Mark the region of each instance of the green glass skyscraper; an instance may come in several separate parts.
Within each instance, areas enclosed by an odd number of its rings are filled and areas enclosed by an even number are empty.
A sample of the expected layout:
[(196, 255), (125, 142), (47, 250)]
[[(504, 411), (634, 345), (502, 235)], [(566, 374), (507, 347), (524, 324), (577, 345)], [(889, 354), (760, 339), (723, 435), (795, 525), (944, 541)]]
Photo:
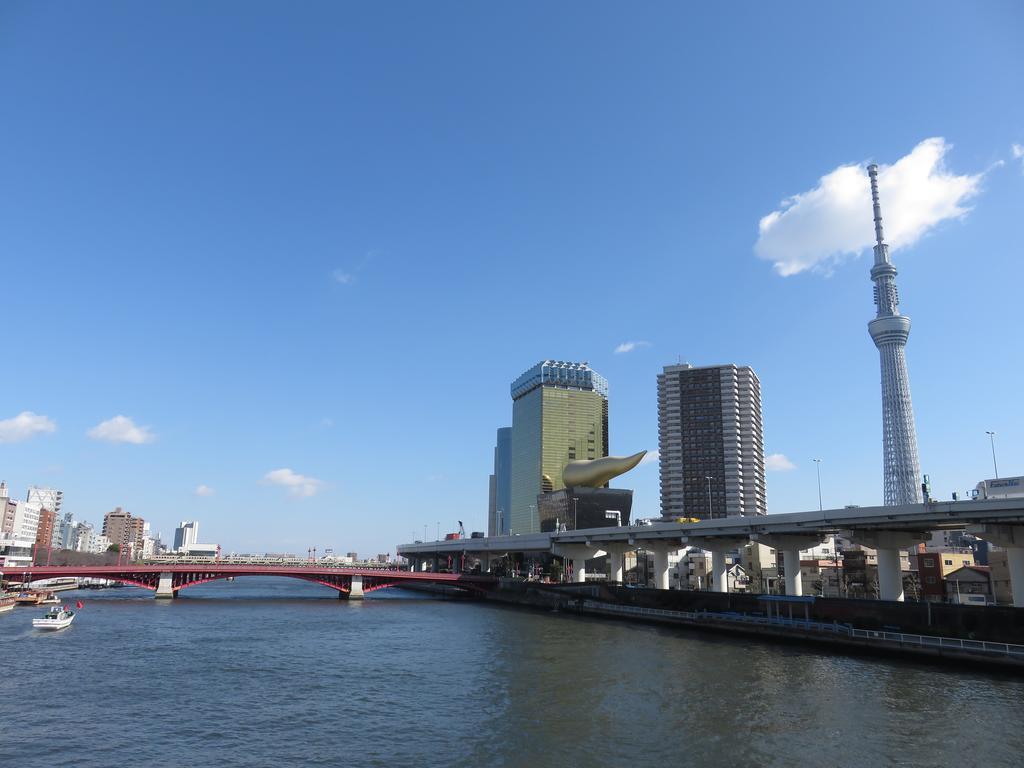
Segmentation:
[(562, 488), (562, 470), (569, 461), (600, 458), (608, 455), (608, 383), (585, 363), (546, 360), (534, 366), (513, 382), (510, 389), (513, 402), (510, 533), (520, 534), (540, 531), (537, 494)]

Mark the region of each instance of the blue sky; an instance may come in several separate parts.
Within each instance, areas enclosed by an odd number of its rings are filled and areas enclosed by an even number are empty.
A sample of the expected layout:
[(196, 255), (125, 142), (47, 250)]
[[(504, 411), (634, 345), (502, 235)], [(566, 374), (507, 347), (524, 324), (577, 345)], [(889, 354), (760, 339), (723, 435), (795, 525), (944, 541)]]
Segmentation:
[[(674, 3), (122, 3), (58, 4), (9, 2), (0, 7), (0, 249), (4, 294), (0, 474), (19, 496), (30, 483), (63, 488), (68, 511), (95, 522), (117, 504), (143, 516), (167, 536), (178, 519), (199, 518), (202, 537), (238, 551), (322, 548), (376, 553), (462, 519), (474, 530), (484, 526), (494, 430), (510, 422), (509, 382), (541, 358), (587, 360), (610, 381), (612, 453), (657, 448), (655, 376), (665, 363), (750, 363), (762, 379), (766, 454), (783, 454), (796, 468), (767, 475), (770, 512), (802, 511), (817, 505), (813, 457), (820, 457), (825, 505), (881, 502), (879, 363), (865, 326), (873, 314), (869, 265), (841, 207), (821, 205), (820, 180), (853, 163), (897, 164), (930, 138), (943, 142), (918, 182), (939, 197), (925, 212), (900, 206), (916, 228), (894, 252), (905, 313), (914, 321), (907, 351), (923, 467), (941, 498), (992, 475), (987, 430), (996, 430), (1001, 474), (1023, 474), (1024, 421), (1019, 404), (1024, 164), (1011, 147), (1024, 144), (1022, 9), (1017, 3), (738, 4), (725, 8)], [(637, 514), (658, 514), (657, 464), (631, 472)], [(758, 232), (762, 218), (802, 203), (786, 231)], [(871, 240), (870, 200), (856, 223)], [(795, 273), (772, 264), (800, 252)], [(910, 180), (902, 198), (921, 200)]]

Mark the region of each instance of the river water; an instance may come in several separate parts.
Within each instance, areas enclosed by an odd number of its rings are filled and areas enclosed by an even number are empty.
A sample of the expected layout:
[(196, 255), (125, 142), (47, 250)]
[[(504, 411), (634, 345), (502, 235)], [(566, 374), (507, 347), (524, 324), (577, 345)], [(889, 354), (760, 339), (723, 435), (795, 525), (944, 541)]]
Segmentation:
[(86, 602), (71, 628), (48, 635), (30, 628), (30, 619), (42, 610), (19, 607), (0, 616), (0, 766), (334, 766), (621, 766), (625, 765), (846, 766), (1018, 766), (1024, 759), (1024, 679), (899, 661), (857, 658), (676, 630), (428, 598), (386, 589), (361, 602), (339, 602), (328, 588), (285, 579), (249, 578), (190, 587), (175, 601), (155, 601), (148, 591), (131, 588), (63, 593), (65, 600)]

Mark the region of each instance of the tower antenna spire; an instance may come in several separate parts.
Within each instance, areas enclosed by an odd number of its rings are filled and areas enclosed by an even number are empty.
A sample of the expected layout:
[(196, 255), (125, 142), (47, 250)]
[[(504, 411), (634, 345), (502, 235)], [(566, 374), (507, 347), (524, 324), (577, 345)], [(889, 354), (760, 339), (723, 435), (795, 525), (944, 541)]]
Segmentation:
[(870, 180), (873, 208), (875, 236), (877, 245), (884, 246), (884, 235), (877, 181), (878, 171), (878, 165), (873, 163), (866, 167), (870, 178)]

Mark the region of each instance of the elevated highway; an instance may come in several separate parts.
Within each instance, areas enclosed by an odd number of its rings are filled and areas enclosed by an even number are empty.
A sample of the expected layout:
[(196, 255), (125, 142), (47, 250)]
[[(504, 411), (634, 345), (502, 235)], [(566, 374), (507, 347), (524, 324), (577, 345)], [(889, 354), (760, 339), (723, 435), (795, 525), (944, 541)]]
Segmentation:
[(899, 551), (929, 539), (931, 530), (964, 530), (1007, 550), (1015, 606), (1024, 608), (1024, 498), (936, 502), (895, 506), (858, 507), (751, 517), (731, 517), (691, 523), (667, 522), (641, 526), (612, 527), (399, 545), (397, 551), (421, 570), (432, 559), (466, 556), (478, 557), (489, 567), (490, 561), (510, 553), (551, 553), (571, 560), (577, 581), (585, 580), (584, 561), (605, 553), (613, 555), (613, 576), (621, 581), (621, 552), (641, 548), (654, 553), (655, 586), (668, 589), (668, 553), (692, 545), (711, 551), (714, 588), (725, 591), (725, 554), (753, 540), (767, 545), (782, 553), (788, 594), (802, 594), (799, 571), (799, 552), (836, 533), (877, 551), (881, 599), (903, 600)]

